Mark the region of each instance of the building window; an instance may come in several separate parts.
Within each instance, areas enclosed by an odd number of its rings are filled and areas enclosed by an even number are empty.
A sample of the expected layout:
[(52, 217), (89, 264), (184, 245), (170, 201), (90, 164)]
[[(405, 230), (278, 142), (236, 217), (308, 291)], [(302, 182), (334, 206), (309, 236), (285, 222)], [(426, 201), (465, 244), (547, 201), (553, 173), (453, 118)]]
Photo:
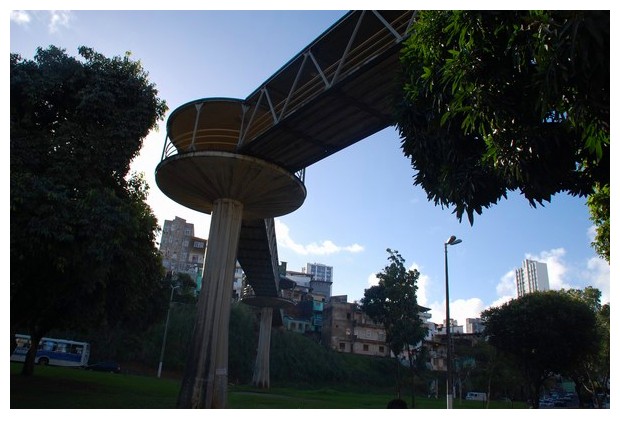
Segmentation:
[(343, 342), (339, 343), (339, 349), (342, 351), (346, 350), (345, 349), (345, 343), (341, 343)]
[(384, 353), (384, 346), (379, 346), (379, 351), (380, 353)]
[(369, 350), (369, 346), (366, 344), (364, 344), (363, 347), (363, 351), (367, 351)]

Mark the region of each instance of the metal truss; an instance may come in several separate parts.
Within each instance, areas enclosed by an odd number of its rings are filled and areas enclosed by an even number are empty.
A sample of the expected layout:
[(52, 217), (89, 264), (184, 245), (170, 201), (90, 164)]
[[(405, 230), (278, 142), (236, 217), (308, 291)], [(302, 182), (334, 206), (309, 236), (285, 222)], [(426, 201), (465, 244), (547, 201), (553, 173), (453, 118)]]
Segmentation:
[(344, 80), (349, 78), (381, 54), (398, 46), (408, 37), (408, 32), (415, 19), (416, 11), (351, 11), (290, 61), (246, 99), (244, 103), (244, 118), (238, 144), (238, 150), (272, 127), (292, 115), (301, 107), (309, 103)]

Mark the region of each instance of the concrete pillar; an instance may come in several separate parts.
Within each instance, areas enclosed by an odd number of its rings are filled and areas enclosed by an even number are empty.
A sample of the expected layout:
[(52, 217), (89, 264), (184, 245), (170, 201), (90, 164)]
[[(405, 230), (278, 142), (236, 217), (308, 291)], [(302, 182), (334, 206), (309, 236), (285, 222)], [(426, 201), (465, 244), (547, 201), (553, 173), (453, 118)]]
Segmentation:
[[(209, 240), (196, 322), (177, 406), (181, 408), (226, 408), (228, 373), (228, 326), (234, 271), (243, 219), (248, 220), (266, 219), (285, 215), (300, 207), (306, 196), (305, 185), (295, 174), (277, 165), (256, 157), (236, 153), (243, 129), (246, 108), (242, 99), (202, 99), (182, 105), (169, 116), (167, 127), (168, 133), (161, 160), (156, 169), (157, 185), (165, 194), (178, 203), (194, 210), (212, 215)], [(260, 291), (269, 297), (278, 293), (277, 280), (267, 293)], [(273, 264), (270, 260), (264, 268), (270, 270)]]
[(243, 204), (235, 200), (223, 198), (215, 201), (213, 206), (202, 288), (199, 299), (197, 317), (186, 369), (177, 404), (179, 408), (225, 408), (227, 404), (228, 364), (228, 331), (232, 288), (243, 210)]
[(269, 371), (270, 361), (270, 343), (271, 331), (273, 312), (273, 308), (269, 307), (262, 307), (261, 312), (260, 329), (259, 334), (258, 347), (252, 383), (256, 387), (268, 389), (270, 386), (270, 375)]

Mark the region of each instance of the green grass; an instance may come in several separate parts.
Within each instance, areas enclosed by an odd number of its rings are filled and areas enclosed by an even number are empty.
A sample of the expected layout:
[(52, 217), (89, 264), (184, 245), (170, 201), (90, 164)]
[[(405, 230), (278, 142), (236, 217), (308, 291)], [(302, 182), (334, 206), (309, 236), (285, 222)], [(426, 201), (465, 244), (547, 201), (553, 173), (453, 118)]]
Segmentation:
[(40, 408), (44, 409), (67, 408), (103, 408), (107, 409), (126, 408), (174, 408), (180, 384), (179, 380), (160, 379), (149, 377), (121, 374), (116, 374), (88, 371), (81, 369), (54, 367), (36, 367), (34, 376), (24, 377), (19, 374), (21, 370), (21, 364), (11, 363), (11, 408)]
[[(171, 379), (122, 374), (113, 374), (58, 367), (36, 367), (34, 376), (28, 377), (20, 376), (21, 364), (11, 363), (10, 395), (10, 404), (12, 409), (53, 409), (76, 408), (111, 409), (161, 409), (174, 408), (181, 383), (178, 379)], [(231, 386), (228, 397), (228, 407), (235, 409), (374, 409), (385, 408), (387, 403), (394, 396), (383, 392), (363, 392), (335, 387), (309, 388), (273, 387), (267, 391), (254, 389), (248, 386)], [(445, 408), (445, 399), (428, 399), (424, 397), (416, 397), (416, 408), (431, 409)], [(482, 404), (475, 401), (454, 401), (454, 408), (482, 408)], [(510, 404), (503, 402), (491, 402), (491, 408), (511, 408)], [(410, 404), (410, 396), (405, 394), (403, 398)], [(514, 404), (515, 408), (524, 408), (524, 404)]]

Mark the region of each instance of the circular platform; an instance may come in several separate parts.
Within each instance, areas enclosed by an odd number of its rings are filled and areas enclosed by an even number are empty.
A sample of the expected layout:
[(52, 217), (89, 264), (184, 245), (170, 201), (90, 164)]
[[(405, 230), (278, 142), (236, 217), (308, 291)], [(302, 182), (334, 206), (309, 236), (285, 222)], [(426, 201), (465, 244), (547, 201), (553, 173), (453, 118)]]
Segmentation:
[(197, 211), (211, 213), (214, 201), (224, 198), (235, 199), (244, 205), (243, 219), (263, 219), (281, 216), (292, 212), (302, 205), (306, 196), (306, 188), (299, 178), (282, 168), (263, 160), (230, 152), (214, 151), (197, 151), (174, 155), (162, 161), (156, 168), (155, 174), (158, 187), (170, 198), (180, 204)]

